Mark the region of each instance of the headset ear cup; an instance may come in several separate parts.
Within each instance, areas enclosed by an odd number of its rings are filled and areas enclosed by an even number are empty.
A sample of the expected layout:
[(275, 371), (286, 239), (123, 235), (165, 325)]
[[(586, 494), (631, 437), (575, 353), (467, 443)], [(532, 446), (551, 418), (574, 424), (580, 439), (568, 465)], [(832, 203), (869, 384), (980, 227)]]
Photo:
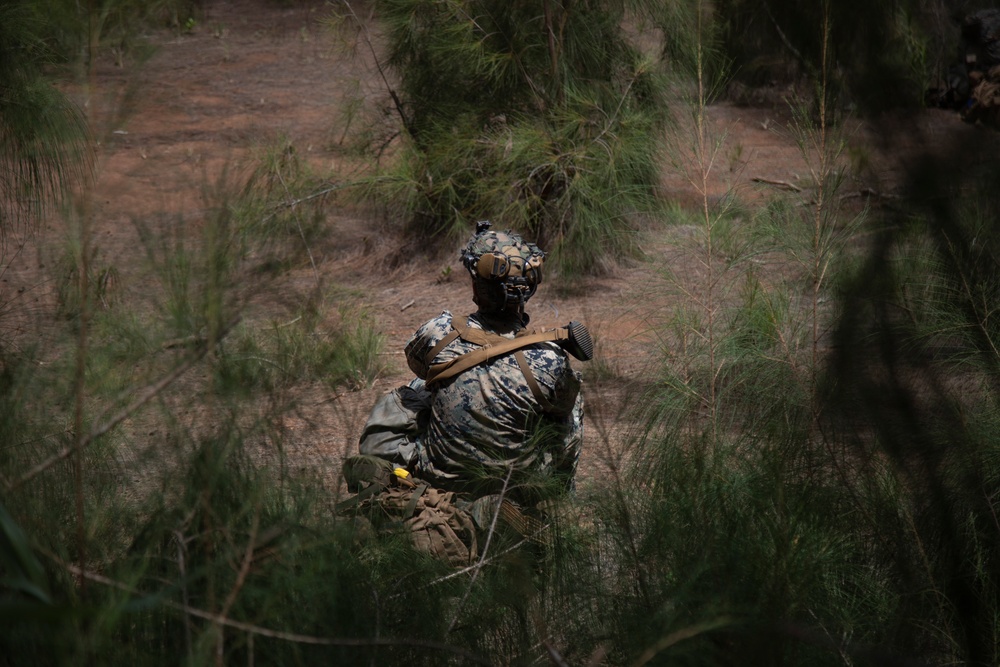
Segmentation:
[(541, 267), (531, 267), (527, 269), (526, 276), (527, 280), (534, 286), (539, 285), (542, 281), (543, 274)]
[(476, 268), (478, 275), (484, 278), (493, 280), (505, 278), (509, 271), (509, 262), (507, 256), (499, 253), (486, 253), (479, 258)]
[(588, 361), (592, 359), (594, 351), (593, 342), (588, 329), (581, 323), (572, 320), (567, 326), (569, 337), (563, 348), (576, 358), (582, 361)]

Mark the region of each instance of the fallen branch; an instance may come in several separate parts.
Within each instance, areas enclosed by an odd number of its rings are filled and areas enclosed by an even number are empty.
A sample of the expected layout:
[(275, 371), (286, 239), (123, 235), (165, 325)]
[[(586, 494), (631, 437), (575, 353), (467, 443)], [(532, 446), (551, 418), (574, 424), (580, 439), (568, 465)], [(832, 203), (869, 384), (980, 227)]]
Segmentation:
[(801, 192), (802, 189), (794, 184), (786, 181), (767, 179), (758, 177), (750, 179), (754, 182), (777, 186), (797, 192)]
[(203, 344), (207, 341), (204, 335), (196, 334), (190, 336), (165, 340), (161, 345), (161, 350), (166, 350), (180, 347), (184, 347)]
[(901, 196), (890, 193), (881, 193), (871, 188), (864, 188), (854, 192), (844, 194), (840, 196), (840, 200), (844, 200), (865, 197), (880, 199), (899, 199)]

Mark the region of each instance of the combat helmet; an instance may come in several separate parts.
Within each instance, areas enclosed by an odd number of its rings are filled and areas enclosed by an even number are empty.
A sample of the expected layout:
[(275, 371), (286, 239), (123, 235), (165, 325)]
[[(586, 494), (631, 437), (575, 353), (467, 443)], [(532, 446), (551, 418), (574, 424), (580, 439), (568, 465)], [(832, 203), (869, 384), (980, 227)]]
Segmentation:
[(496, 232), (490, 230), (491, 221), (479, 221), (476, 226), (476, 231), (461, 253), (461, 261), (473, 278), (474, 299), (482, 311), (499, 313), (505, 311), (523, 313), (524, 305), (534, 294), (542, 280), (542, 269), (546, 254), (536, 245), (526, 241), (512, 231)]

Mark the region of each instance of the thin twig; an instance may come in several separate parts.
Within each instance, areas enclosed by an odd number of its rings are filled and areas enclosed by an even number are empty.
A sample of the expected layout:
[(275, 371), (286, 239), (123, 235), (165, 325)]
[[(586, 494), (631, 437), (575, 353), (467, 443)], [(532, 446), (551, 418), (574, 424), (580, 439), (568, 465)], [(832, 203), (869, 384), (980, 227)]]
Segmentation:
[[(399, 592), (387, 598), (390, 600), (398, 598), (408, 593), (425, 589), (434, 586), (463, 575), (479, 567), (478, 561), (477, 563), (460, 569), (435, 579), (415, 589)], [(485, 560), (482, 565), (488, 564), (503, 557), (515, 551), (522, 546), (529, 542), (531, 538), (549, 528), (549, 524), (545, 524), (544, 527), (535, 533), (522, 539), (508, 548)]]
[(0, 450), (16, 448), (19, 448), (36, 443), (45, 441), (61, 435), (64, 436), (71, 436), (73, 432), (72, 429), (65, 429), (58, 432), (44, 434), (36, 438), (32, 438), (8, 444), (0, 445)]
[(494, 514), (481, 555), (479, 560), (473, 568), (473, 573), (465, 592), (462, 598), (456, 608), (455, 613), (449, 625), (445, 635), (450, 634), (454, 628), (463, 607), (469, 596), (481, 570), (485, 563), (491, 541), (500, 515), (500, 511), (514, 467), (512, 463), (508, 468), (508, 472), (502, 487)]
[(807, 63), (807, 62), (801, 53), (792, 44), (781, 28), (771, 11), (768, 4), (765, 2), (762, 4), (766, 14), (773, 24), (777, 33), (782, 41), (800, 63)]
[(287, 208), (293, 208), (298, 205), (326, 195), (344, 188), (359, 185), (356, 183), (340, 183), (303, 197), (278, 203), (274, 205), (274, 210), (268, 215), (262, 218), (261, 222), (266, 223), (277, 215), (278, 211)]
[[(251, 566), (256, 545), (259, 524), (260, 510), (258, 505), (255, 509), (251, 530), (243, 560), (235, 582), (218, 615), (222, 617), (228, 617), (229, 612), (245, 582)], [(216, 662), (219, 666), (224, 664), (224, 651), (225, 633), (222, 625), (218, 625), (218, 636), (216, 644)]]
[(255, 510), (250, 533), (243, 561), (232, 589), (223, 606), (219, 615), (224, 617), (227, 616), (238, 595), (244, 584), (253, 561), (253, 557), (257, 544), (257, 535), (259, 526), (260, 512), (258, 505)]
[[(374, 625), (374, 637), (376, 640), (380, 638), (381, 634), (381, 611), (378, 591), (376, 587), (372, 585), (372, 594), (374, 605), (375, 622)], [(376, 667), (376, 654), (373, 652), (369, 663), (372, 667)]]
[[(295, 215), (294, 218), (296, 223), (296, 227), (302, 240), (310, 261), (311, 266), (318, 282), (319, 280), (319, 272), (312, 252), (303, 230), (299, 216)], [(280, 169), (276, 169), (276, 174), (287, 196), (291, 198), (291, 193)], [(298, 203), (293, 203), (290, 207), (294, 213), (294, 210)]]
[[(187, 585), (187, 577), (185, 553), (186, 549), (186, 543), (183, 534), (178, 530), (173, 533), (177, 543), (178, 565), (178, 569), (181, 576), (181, 590), (183, 603), (186, 607), (189, 603), (189, 597)], [(184, 629), (186, 656), (190, 658), (192, 654), (192, 641), (190, 620), (185, 616)]]
[(397, 112), (402, 122), (408, 133), (413, 136), (411, 124), (405, 113), (401, 102), (395, 91), (389, 83), (374, 47), (372, 43), (371, 35), (366, 23), (362, 22), (359, 18), (348, 0), (343, 0), (343, 2), (359, 27), (364, 33), (364, 40), (370, 51), (378, 73), (394, 103)]
[(871, 188), (864, 188), (855, 192), (842, 194), (838, 197), (841, 201), (855, 198), (866, 197), (880, 199), (901, 199), (900, 195), (889, 193), (885, 193), (879, 192)]
[[(79, 228), (80, 244), (79, 255), (77, 259), (79, 299), (78, 334), (76, 342), (76, 357), (73, 394), (74, 398), (73, 458), (72, 463), (75, 509), (77, 527), (76, 536), (79, 563), (85, 567), (87, 560), (87, 548), (83, 483), (83, 452), (85, 445), (82, 435), (84, 421), (86, 378), (91, 311), (89, 278), (91, 237), (90, 238), (91, 191), (86, 188), (80, 202)], [(86, 591), (85, 580), (80, 579), (79, 584), (82, 596)]]
[[(378, 646), (402, 646), (431, 649), (451, 653), (476, 664), (487, 665), (492, 664), (483, 658), (461, 648), (437, 642), (415, 639), (398, 639), (394, 638), (362, 639), (321, 637), (274, 630), (260, 626), (235, 620), (184, 604), (180, 604), (163, 598), (162, 603), (166, 606), (192, 616), (206, 620), (212, 623), (244, 631), (250, 634), (295, 643), (325, 646), (367, 647)], [(67, 570), (71, 574), (136, 595), (141, 595), (141, 592), (126, 584), (62, 561), (50, 553), (49, 557)]]
[(260, 223), (266, 223), (277, 215), (279, 211), (288, 208), (293, 208), (301, 204), (327, 195), (345, 188), (362, 186), (367, 184), (387, 182), (401, 180), (395, 177), (379, 177), (377, 178), (364, 180), (353, 182), (339, 183), (302, 197), (295, 199), (285, 201), (275, 204), (272, 211), (267, 215), (261, 219)]

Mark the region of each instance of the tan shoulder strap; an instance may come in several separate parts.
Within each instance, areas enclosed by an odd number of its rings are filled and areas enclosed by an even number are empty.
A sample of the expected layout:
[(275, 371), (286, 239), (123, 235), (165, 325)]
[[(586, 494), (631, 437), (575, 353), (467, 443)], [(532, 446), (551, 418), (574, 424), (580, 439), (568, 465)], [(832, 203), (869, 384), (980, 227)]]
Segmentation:
[[(568, 339), (568, 331), (562, 328), (545, 331), (533, 331), (510, 339), (472, 328), (466, 328), (458, 334), (465, 340), (480, 345), (480, 347), (446, 362), (431, 365), (425, 381), (427, 385), (450, 378), (470, 368), (513, 351), (541, 342), (563, 340)], [(529, 385), (534, 378), (528, 379), (530, 373), (526, 373)], [(457, 335), (450, 339), (456, 339)]]
[(433, 361), (440, 352), (450, 343), (460, 336), (460, 331), (454, 327), (451, 331), (428, 352), (425, 358), (425, 363), (429, 368), (433, 363)]
[(543, 393), (524, 355), (522, 350), (518, 349), (514, 354), (516, 360), (530, 390), (544, 412), (549, 412), (553, 411), (553, 407)]
[(462, 339), (470, 343), (484, 347), (503, 343), (511, 339), (498, 334), (488, 332), (482, 329), (467, 326), (459, 329), (459, 334)]

